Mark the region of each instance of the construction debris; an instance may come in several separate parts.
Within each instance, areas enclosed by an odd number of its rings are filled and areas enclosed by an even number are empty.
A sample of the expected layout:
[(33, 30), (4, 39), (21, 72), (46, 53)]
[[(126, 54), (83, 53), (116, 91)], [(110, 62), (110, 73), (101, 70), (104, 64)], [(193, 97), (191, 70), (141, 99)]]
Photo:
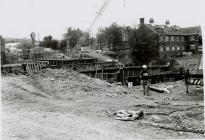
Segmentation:
[(144, 113), (143, 110), (135, 111), (120, 110), (116, 112), (113, 114), (117, 117), (114, 119), (118, 120), (127, 121), (131, 121), (138, 120), (144, 117)]
[(158, 84), (153, 86), (149, 86), (150, 90), (155, 91), (161, 93), (166, 92), (167, 93), (171, 93), (171, 90), (175, 88), (177, 85), (176, 83), (169, 83), (168, 85), (164, 85)]
[[(193, 96), (189, 95), (183, 95), (180, 91), (184, 92), (186, 87), (183, 81), (160, 83), (151, 86), (159, 88), (166, 87), (170, 90), (172, 94), (161, 94), (153, 93), (150, 97), (142, 96), (142, 86), (137, 86), (130, 88), (125, 87), (118, 83), (111, 84), (99, 79), (92, 78), (74, 71), (67, 69), (52, 69), (46, 68), (36, 74), (32, 74), (28, 76), (19, 75), (17, 76), (3, 76), (2, 96), (4, 108), (4, 112), (10, 113), (10, 117), (12, 115), (12, 119), (6, 116), (4, 122), (5, 126), (9, 127), (8, 132), (14, 128), (18, 128), (18, 133), (24, 136), (23, 132), (31, 134), (29, 130), (34, 126), (32, 124), (25, 128), (18, 123), (13, 125), (13, 122), (18, 122), (22, 119), (22, 124), (27, 123), (34, 124), (38, 123), (40, 127), (42, 123), (46, 125), (51, 126), (52, 130), (56, 129), (57, 133), (59, 128), (65, 129), (65, 135), (71, 128), (66, 128), (68, 123), (73, 123), (71, 127), (75, 129), (77, 125), (79, 129), (79, 134), (81, 134), (85, 122), (81, 122), (85, 120), (89, 128), (93, 126), (96, 130), (96, 123), (92, 123), (94, 119), (102, 123), (99, 126), (99, 133), (106, 120), (110, 125), (109, 127), (105, 126), (105, 130), (112, 127), (113, 129), (113, 123), (115, 124), (114, 128), (119, 134), (124, 133), (135, 135), (138, 130), (142, 129), (143, 134), (151, 133), (160, 135), (164, 132), (166, 132), (164, 138), (174, 136), (177, 138), (185, 138), (186, 135), (189, 138), (201, 138), (204, 131), (204, 97), (196, 92), (197, 94)], [(51, 133), (46, 129), (41, 129), (37, 128), (37, 130), (47, 133)], [(196, 88), (196, 86), (190, 86), (190, 92), (192, 88)], [(34, 131), (35, 136), (40, 133)], [(111, 135), (117, 132), (115, 131), (111, 131)], [(69, 119), (71, 120), (66, 123), (64, 122)], [(124, 121), (134, 121), (129, 123)], [(13, 137), (13, 133), (9, 134)], [(95, 129), (93, 134), (96, 134)], [(90, 122), (87, 121), (89, 117)], [(55, 120), (59, 121), (57, 124)], [(87, 133), (87, 127), (85, 127), (86, 131)], [(31, 137), (25, 137), (28, 139)]]
[(102, 80), (89, 77), (83, 74), (81, 74), (75, 71), (67, 69), (50, 69), (48, 68), (38, 74), (29, 76), (28, 79), (33, 85), (37, 87), (41, 90), (46, 91), (49, 95), (53, 95), (57, 96), (61, 98), (65, 98), (70, 95), (76, 95), (80, 96), (84, 95), (101, 96), (114, 96), (127, 94), (129, 93), (126, 87), (121, 86), (117, 85), (113, 85), (107, 82)]

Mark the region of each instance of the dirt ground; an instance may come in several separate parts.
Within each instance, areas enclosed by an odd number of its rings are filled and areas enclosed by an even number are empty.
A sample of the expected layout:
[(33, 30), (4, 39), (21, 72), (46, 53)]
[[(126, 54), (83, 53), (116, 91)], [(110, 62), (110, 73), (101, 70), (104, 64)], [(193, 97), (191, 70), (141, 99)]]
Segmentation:
[[(102, 139), (122, 140), (137, 139), (172, 139), (181, 138), (204, 139), (204, 97), (202, 92), (194, 90), (195, 86), (190, 87), (192, 92), (189, 94), (185, 94), (185, 87), (182, 81), (174, 83), (162, 83), (162, 85), (171, 85), (175, 84), (176, 86), (170, 89), (170, 93), (159, 93), (150, 91), (150, 96), (143, 96), (141, 86), (138, 86), (130, 88), (111, 85), (103, 81), (92, 78), (68, 71), (51, 70), (44, 73), (32, 76), (24, 76), (20, 75), (6, 76), (1, 77), (2, 111), (2, 140), (21, 140), (25, 139), (38, 140), (53, 140), (57, 139), (66, 140), (70, 139), (75, 140), (87, 139), (91, 140)], [(139, 120), (133, 121), (125, 121), (115, 120), (114, 112), (122, 109), (129, 110), (136, 110), (143, 109), (145, 113), (145, 117)]]

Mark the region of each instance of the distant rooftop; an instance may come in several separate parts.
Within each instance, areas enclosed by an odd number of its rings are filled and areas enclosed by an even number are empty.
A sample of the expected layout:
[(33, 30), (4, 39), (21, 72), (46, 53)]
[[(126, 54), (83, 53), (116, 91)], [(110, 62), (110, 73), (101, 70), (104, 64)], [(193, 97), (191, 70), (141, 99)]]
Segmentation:
[(182, 32), (186, 34), (201, 34), (199, 35), (203, 34), (201, 32), (201, 27), (199, 26), (192, 26), (194, 27), (190, 27), (182, 28)]
[(156, 33), (169, 34), (180, 34), (181, 35), (185, 33), (181, 31), (183, 30), (178, 26), (174, 25), (174, 26), (163, 25), (159, 25), (145, 24), (146, 28), (147, 27), (151, 30)]
[(175, 26), (159, 25), (145, 24), (145, 26), (149, 28), (149, 29), (155, 33), (169, 34), (184, 35), (188, 35), (197, 34), (201, 35), (202, 34), (201, 31), (201, 27), (199, 26), (195, 26), (191, 27), (181, 28), (179, 26), (173, 25)]
[(159, 34), (163, 34), (178, 35), (188, 35), (197, 34), (201, 35), (202, 34), (201, 32), (201, 28), (200, 26), (196, 26), (183, 28), (176, 25), (170, 25), (169, 19), (168, 21), (167, 19), (164, 25), (160, 25), (154, 24), (154, 20), (151, 18), (150, 17), (150, 22), (149, 24), (145, 24), (144, 22), (144, 18), (141, 18), (140, 20), (140, 24), (143, 25), (144, 25), (148, 28), (155, 33)]

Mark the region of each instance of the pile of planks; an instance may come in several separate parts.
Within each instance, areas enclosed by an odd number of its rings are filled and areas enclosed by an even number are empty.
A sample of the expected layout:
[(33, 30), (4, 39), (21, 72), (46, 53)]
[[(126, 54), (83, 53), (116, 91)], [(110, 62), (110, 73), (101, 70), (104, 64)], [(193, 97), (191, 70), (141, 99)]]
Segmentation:
[(42, 69), (49, 65), (49, 62), (47, 61), (32, 61), (30, 62), (26, 62), (26, 72), (29, 74), (35, 74), (41, 71), (42, 71)]

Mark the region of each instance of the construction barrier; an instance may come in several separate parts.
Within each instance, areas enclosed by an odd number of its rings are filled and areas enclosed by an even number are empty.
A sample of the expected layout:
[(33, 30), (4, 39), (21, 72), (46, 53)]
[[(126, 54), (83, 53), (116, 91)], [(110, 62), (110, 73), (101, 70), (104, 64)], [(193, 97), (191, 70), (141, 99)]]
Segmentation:
[(201, 79), (190, 79), (188, 82), (189, 85), (198, 85), (203, 86), (203, 80)]

